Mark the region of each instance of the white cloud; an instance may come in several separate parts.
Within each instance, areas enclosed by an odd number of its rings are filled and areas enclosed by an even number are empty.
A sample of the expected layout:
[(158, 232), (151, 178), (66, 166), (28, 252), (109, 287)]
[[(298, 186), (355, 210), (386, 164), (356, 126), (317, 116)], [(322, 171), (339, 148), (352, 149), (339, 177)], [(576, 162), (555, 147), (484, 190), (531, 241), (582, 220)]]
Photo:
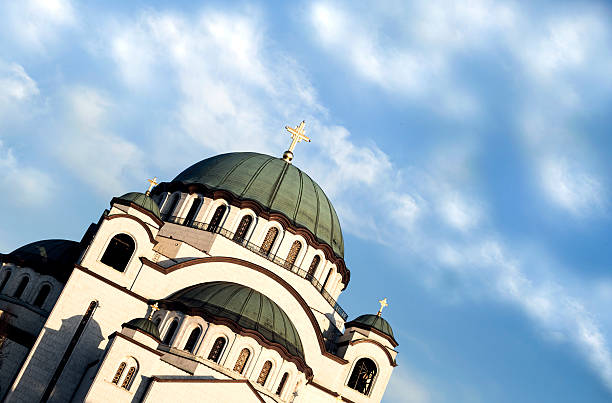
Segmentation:
[(144, 152), (132, 142), (110, 130), (106, 125), (110, 110), (113, 106), (107, 98), (94, 89), (86, 87), (76, 87), (69, 90), (65, 95), (66, 107), (62, 121), (62, 126), (57, 129), (59, 133), (53, 144), (57, 159), (72, 173), (100, 193), (106, 195), (110, 194), (117, 195), (127, 189), (127, 185), (130, 181), (145, 178), (145, 164)]
[(553, 202), (574, 214), (581, 215), (599, 211), (603, 206), (605, 200), (603, 187), (597, 179), (592, 175), (584, 171), (580, 164), (573, 164), (564, 159), (558, 158), (551, 158), (542, 162), (541, 171), (541, 179), (543, 187)]
[(0, 116), (5, 122), (9, 117), (14, 118), (16, 115), (23, 116), (25, 111), (23, 107), (28, 105), (36, 99), (39, 94), (39, 89), (36, 82), (28, 75), (22, 66), (16, 63), (6, 63), (0, 59)]
[(39, 206), (45, 204), (52, 197), (55, 187), (50, 176), (40, 170), (23, 164), (19, 162), (13, 150), (5, 145), (0, 140), (0, 173), (0, 187), (5, 190), (2, 197), (9, 199), (14, 203), (24, 204), (30, 206)]
[(22, 44), (31, 49), (39, 51), (44, 51), (49, 44), (55, 42), (58, 34), (60, 30), (66, 27), (73, 26), (76, 22), (76, 18), (73, 6), (69, 0), (24, 0), (15, 2), (6, 2), (0, 9), (5, 17), (3, 19), (5, 23), (4, 29), (9, 30), (10, 34), (11, 40)]
[(431, 400), (431, 394), (425, 385), (417, 380), (413, 370), (408, 369), (407, 364), (403, 364), (396, 368), (390, 380), (384, 395), (385, 400), (389, 399), (395, 402), (412, 403), (429, 403)]

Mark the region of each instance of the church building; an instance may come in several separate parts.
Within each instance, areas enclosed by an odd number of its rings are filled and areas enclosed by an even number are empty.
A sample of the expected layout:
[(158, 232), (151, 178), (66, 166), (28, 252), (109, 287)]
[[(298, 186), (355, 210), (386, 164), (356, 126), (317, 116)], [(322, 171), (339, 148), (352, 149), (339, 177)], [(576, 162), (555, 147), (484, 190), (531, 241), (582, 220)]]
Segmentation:
[(351, 274), (345, 263), (343, 237), (336, 211), (325, 193), (307, 174), (292, 164), (295, 144), (307, 140), (303, 122), (295, 128), (287, 127), (294, 140), (282, 158), (251, 152), (235, 152), (214, 156), (193, 164), (168, 182), (157, 183), (155, 177), (146, 193), (132, 192), (114, 198), (96, 223), (91, 224), (79, 242), (54, 239), (30, 243), (0, 257), (0, 402), (238, 402), (380, 402), (396, 364), (397, 344), (390, 326), (381, 313), (388, 301), (380, 300), (380, 311), (350, 318), (336, 301), (348, 285)]

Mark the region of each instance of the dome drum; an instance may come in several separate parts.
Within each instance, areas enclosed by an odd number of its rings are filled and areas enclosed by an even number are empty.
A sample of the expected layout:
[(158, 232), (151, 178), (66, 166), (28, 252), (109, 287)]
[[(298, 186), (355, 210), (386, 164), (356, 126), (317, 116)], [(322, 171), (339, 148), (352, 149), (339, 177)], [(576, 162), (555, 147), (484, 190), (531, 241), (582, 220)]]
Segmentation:
[(229, 191), (217, 189), (211, 189), (201, 184), (193, 184), (187, 185), (180, 182), (161, 182), (152, 192), (154, 195), (166, 192), (173, 193), (178, 191), (191, 194), (197, 193), (214, 200), (219, 199), (223, 199), (233, 206), (239, 208), (251, 209), (256, 214), (264, 219), (280, 223), (283, 228), (293, 234), (302, 236), (309, 244), (318, 249), (322, 250), (328, 260), (335, 264), (339, 273), (341, 274), (343, 286), (342, 290), (344, 290), (350, 281), (350, 271), (346, 266), (344, 259), (338, 256), (328, 244), (315, 237), (311, 231), (304, 227), (297, 226), (288, 219), (284, 214), (268, 210), (257, 201), (249, 200), (242, 200)]
[(218, 282), (204, 283), (189, 287), (175, 293), (167, 298), (157, 301), (160, 308), (170, 311), (179, 311), (190, 316), (199, 316), (208, 322), (218, 325), (225, 325), (235, 333), (255, 339), (262, 346), (275, 350), (286, 360), (294, 363), (299, 370), (305, 374), (309, 380), (313, 374), (312, 369), (306, 364), (302, 344), (296, 329), (287, 315), (278, 305), (264, 295), (248, 287), (234, 283), (216, 281)]

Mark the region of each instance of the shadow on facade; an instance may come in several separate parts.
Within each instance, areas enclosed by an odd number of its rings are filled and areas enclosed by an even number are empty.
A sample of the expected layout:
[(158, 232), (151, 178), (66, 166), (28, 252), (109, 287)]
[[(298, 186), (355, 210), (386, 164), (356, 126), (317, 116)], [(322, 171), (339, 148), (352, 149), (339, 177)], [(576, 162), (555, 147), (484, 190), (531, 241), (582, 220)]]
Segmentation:
[[(101, 345), (104, 340), (99, 324), (92, 316), (88, 321), (86, 315), (73, 316), (62, 320), (62, 324), (59, 330), (44, 328), (42, 337), (29, 361), (23, 376), (13, 392), (16, 398), (28, 401), (36, 401), (69, 402), (86, 393), (95, 375), (97, 365), (92, 365), (93, 359), (97, 363), (104, 351), (105, 346)], [(6, 402), (12, 401), (10, 395)]]

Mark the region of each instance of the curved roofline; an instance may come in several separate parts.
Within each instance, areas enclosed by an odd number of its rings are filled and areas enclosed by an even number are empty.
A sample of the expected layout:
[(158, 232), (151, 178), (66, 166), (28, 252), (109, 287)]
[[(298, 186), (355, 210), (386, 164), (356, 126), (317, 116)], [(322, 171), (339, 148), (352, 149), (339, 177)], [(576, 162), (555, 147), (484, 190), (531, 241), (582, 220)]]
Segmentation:
[(356, 327), (365, 330), (371, 331), (389, 341), (393, 347), (396, 347), (400, 344), (391, 336), (386, 334), (375, 328), (371, 326), (368, 326), (358, 322), (353, 321), (345, 322), (345, 329), (348, 329), (350, 327)]
[(171, 192), (179, 191), (191, 194), (194, 193), (199, 193), (214, 200), (221, 198), (225, 199), (230, 205), (240, 208), (248, 208), (252, 210), (259, 216), (265, 219), (278, 222), (282, 225), (284, 229), (294, 234), (300, 235), (305, 238), (308, 243), (317, 248), (322, 249), (327, 259), (334, 263), (342, 277), (342, 282), (344, 286), (341, 290), (345, 290), (350, 280), (350, 271), (346, 266), (344, 258), (336, 254), (331, 246), (317, 238), (308, 228), (297, 225), (290, 220), (284, 213), (276, 211), (270, 211), (256, 200), (246, 199), (241, 198), (233, 193), (224, 189), (216, 189), (210, 188), (200, 183), (186, 184), (180, 181), (175, 181), (171, 182), (162, 182), (151, 192), (157, 194), (163, 192)]
[(154, 214), (148, 210), (138, 205), (131, 201), (124, 199), (119, 198), (121, 197), (114, 197), (110, 202), (111, 207), (116, 204), (124, 205), (135, 209), (151, 218), (153, 221), (161, 227), (165, 223), (161, 219)]
[(360, 339), (356, 340), (352, 340), (345, 343), (350, 345), (351, 346), (362, 343), (368, 343), (376, 345), (384, 351), (388, 359), (391, 366), (395, 367), (398, 365), (389, 352), (385, 346), (379, 342), (375, 340), (369, 339)]
[(153, 235), (150, 229), (146, 224), (146, 223), (139, 218), (129, 214), (113, 214), (111, 215), (105, 215), (104, 218), (106, 220), (110, 220), (118, 218), (125, 218), (133, 220), (140, 224), (146, 231), (150, 241), (153, 245), (155, 245), (159, 242), (153, 237)]
[(232, 257), (214, 256), (210, 257), (198, 258), (191, 260), (182, 262), (165, 268), (150, 260), (144, 257), (139, 258), (144, 264), (164, 274), (169, 274), (177, 270), (194, 265), (219, 262), (224, 263), (230, 263), (245, 267), (259, 272), (273, 279), (286, 289), (296, 300), (302, 308), (309, 319), (312, 327), (317, 337), (317, 340), (320, 348), (321, 354), (341, 364), (346, 364), (349, 362), (333, 354), (328, 352), (325, 348), (323, 337), (317, 321), (305, 300), (288, 282), (276, 274), (263, 267), (248, 261)]
[(165, 299), (155, 300), (161, 307), (168, 310), (177, 310), (192, 316), (200, 316), (207, 321), (219, 325), (224, 325), (230, 328), (234, 333), (253, 338), (261, 345), (276, 351), (286, 360), (294, 363), (299, 370), (305, 373), (308, 379), (312, 378), (313, 374), (312, 368), (305, 362), (305, 358), (293, 355), (282, 345), (278, 343), (270, 341), (258, 331), (254, 329), (246, 329), (231, 319), (212, 314), (202, 308), (192, 308), (175, 301), (169, 303), (163, 300)]

